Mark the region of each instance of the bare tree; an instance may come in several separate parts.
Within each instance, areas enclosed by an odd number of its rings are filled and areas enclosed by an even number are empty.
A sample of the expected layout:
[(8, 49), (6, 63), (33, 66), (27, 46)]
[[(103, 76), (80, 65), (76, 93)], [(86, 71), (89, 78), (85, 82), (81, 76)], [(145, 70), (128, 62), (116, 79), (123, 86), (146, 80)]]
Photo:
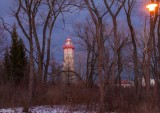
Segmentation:
[[(126, 1), (127, 0), (112, 0), (110, 1), (104, 0), (104, 3), (112, 19), (113, 26), (114, 38), (114, 55), (112, 69), (112, 80), (114, 83), (116, 73), (115, 72), (116, 62), (121, 62), (116, 60), (118, 60), (122, 60), (118, 58), (118, 59), (117, 58), (118, 51), (116, 50), (118, 50), (119, 42), (120, 39), (118, 38), (117, 21), (117, 16), (118, 16)], [(114, 9), (111, 7), (112, 6), (116, 6), (116, 10), (115, 11), (115, 7), (114, 8)], [(119, 68), (118, 66), (119, 70), (121, 70), (120, 67)], [(111, 5), (108, 4), (110, 3)]]
[[(30, 62), (30, 72), (29, 76), (30, 74), (29, 81), (29, 85), (28, 100), (28, 104), (26, 108), (27, 112), (31, 103), (32, 98), (33, 86), (34, 71), (34, 67), (33, 54), (33, 36), (32, 32), (33, 30), (32, 21), (33, 17), (32, 19), (32, 12), (31, 10), (32, 6), (32, 2), (34, 1), (25, 1), (26, 5), (27, 8), (26, 9), (24, 5), (23, 5), (21, 0), (19, 0), (19, 4), (18, 8), (15, 13), (15, 16), (18, 22), (18, 23), (22, 30), (26, 38), (28, 39), (30, 47), (30, 54), (29, 56), (30, 60), (29, 64)], [(19, 14), (20, 13), (22, 9), (26, 12), (28, 16), (29, 31), (27, 34), (27, 32), (22, 24), (22, 20), (21, 22)], [(35, 8), (34, 11), (36, 15), (37, 10)], [(35, 7), (39, 6), (39, 3), (38, 3), (34, 5), (37, 6)]]
[[(76, 37), (80, 38), (83, 42), (81, 42), (79, 43), (82, 49), (83, 47), (86, 52), (86, 68), (85, 73), (86, 71), (85, 76), (85, 83), (87, 87), (92, 87), (94, 83), (94, 78), (95, 78), (94, 76), (96, 72), (96, 66), (98, 53), (97, 50), (96, 46), (97, 47), (94, 29), (93, 26), (93, 25), (87, 18), (87, 22), (82, 24), (80, 23), (75, 25), (74, 29), (74, 33)], [(85, 52), (84, 53), (82, 54), (85, 54)]]
[(103, 39), (104, 41), (103, 32), (103, 28), (104, 30), (103, 23), (103, 18), (107, 13), (109, 11), (100, 11), (100, 7), (99, 9), (97, 5), (96, 7), (96, 4), (94, 0), (84, 0), (84, 1), (87, 6), (87, 10), (88, 8), (89, 13), (91, 16), (93, 23), (94, 21), (95, 31), (95, 36), (98, 48), (98, 75), (99, 79), (100, 91), (100, 111), (101, 113), (104, 109), (105, 101), (105, 88), (104, 84), (103, 71), (103, 67), (104, 51), (104, 44)]
[[(138, 71), (138, 64), (137, 49), (136, 41), (135, 37), (136, 39), (136, 34), (134, 28), (132, 24), (131, 16), (132, 16), (133, 9), (135, 5), (136, 0), (128, 0), (125, 5), (124, 8), (126, 14), (128, 26), (129, 27), (132, 41), (133, 49), (133, 56), (134, 70), (134, 85), (135, 91), (134, 91), (137, 96), (138, 90), (139, 92), (138, 87), (138, 74), (139, 76)], [(142, 83), (139, 83), (139, 87), (141, 84)]]

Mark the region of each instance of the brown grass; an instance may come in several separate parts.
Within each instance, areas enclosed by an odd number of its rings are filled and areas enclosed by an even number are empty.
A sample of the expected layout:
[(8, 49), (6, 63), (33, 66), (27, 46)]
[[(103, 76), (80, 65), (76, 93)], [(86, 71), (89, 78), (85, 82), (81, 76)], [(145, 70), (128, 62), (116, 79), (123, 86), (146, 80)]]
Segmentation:
[[(60, 105), (71, 106), (72, 108), (79, 109), (82, 107), (81, 105), (85, 106), (85, 109), (90, 110), (97, 110), (97, 106), (99, 102), (99, 87), (87, 88), (83, 85), (79, 86), (70, 85), (72, 86), (62, 85), (56, 85), (50, 84), (46, 85), (42, 84), (40, 85), (35, 85), (33, 95), (32, 104), (33, 106), (44, 105), (52, 105), (50, 106), (56, 105)], [(133, 89), (127, 88), (116, 89), (115, 91), (111, 88), (109, 88), (106, 92), (106, 100), (105, 98), (106, 106), (106, 111), (115, 111), (119, 113), (159, 113), (159, 108), (157, 103), (155, 103), (153, 98), (152, 95), (148, 104), (147, 104), (145, 100), (145, 92), (142, 92), (142, 96), (141, 100), (136, 100), (136, 99), (133, 94)], [(27, 101), (27, 90), (26, 86), (13, 87), (12, 85), (7, 84), (5, 85), (1, 85), (0, 88), (0, 98), (1, 96), (0, 103), (0, 108), (13, 107), (21, 106), (25, 106)]]

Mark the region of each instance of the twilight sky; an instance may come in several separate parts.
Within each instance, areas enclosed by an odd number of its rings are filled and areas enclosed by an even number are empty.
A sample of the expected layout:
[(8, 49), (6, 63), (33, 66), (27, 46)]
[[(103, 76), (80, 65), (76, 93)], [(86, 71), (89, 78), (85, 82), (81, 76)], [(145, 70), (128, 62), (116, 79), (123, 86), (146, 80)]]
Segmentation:
[[(59, 18), (53, 30), (52, 46), (51, 47), (52, 52), (54, 52), (57, 59), (61, 61), (63, 59), (63, 55), (62, 46), (64, 43), (64, 41), (69, 35), (70, 37), (73, 31), (73, 27), (72, 29), (73, 24), (79, 22), (84, 21), (87, 15), (87, 12), (85, 11), (80, 11), (82, 12), (76, 11), (75, 12), (65, 15), (65, 27), (62, 21), (62, 18)], [(136, 5), (137, 5), (137, 10), (135, 11), (136, 13), (134, 18), (132, 18), (133, 21), (135, 26), (138, 26), (142, 24), (143, 22), (143, 18), (142, 14), (147, 12), (145, 8), (145, 6), (148, 2), (150, 0), (136, 0), (138, 1)], [(4, 18), (6, 22), (11, 22), (11, 16), (9, 14), (9, 7), (12, 7), (13, 3), (12, 0), (0, 0), (0, 16)], [(118, 18), (118, 20), (123, 21), (125, 21), (125, 17), (122, 13)]]

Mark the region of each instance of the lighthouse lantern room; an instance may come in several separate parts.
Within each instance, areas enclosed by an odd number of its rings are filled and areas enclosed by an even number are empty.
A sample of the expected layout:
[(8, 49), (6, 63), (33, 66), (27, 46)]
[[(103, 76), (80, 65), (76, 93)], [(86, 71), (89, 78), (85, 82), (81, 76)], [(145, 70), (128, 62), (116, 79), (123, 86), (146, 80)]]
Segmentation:
[(63, 45), (64, 55), (64, 61), (63, 66), (64, 70), (67, 70), (74, 71), (74, 47), (71, 39), (68, 37), (65, 42), (64, 47)]

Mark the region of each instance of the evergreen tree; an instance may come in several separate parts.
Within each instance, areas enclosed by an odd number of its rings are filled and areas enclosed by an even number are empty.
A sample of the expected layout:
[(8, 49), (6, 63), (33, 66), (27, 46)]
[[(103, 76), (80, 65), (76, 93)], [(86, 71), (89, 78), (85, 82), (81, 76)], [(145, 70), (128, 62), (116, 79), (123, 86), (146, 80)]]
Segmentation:
[(5, 78), (4, 79), (8, 81), (9, 79), (10, 81), (10, 66), (9, 53), (8, 48), (6, 48), (4, 56), (4, 60), (3, 63), (5, 71), (5, 77), (4, 75)]
[(11, 76), (13, 77), (13, 81), (16, 82), (21, 78), (22, 78), (22, 75), (19, 75), (18, 64), (18, 59), (19, 61), (18, 56), (18, 51), (19, 53), (18, 48), (18, 35), (16, 31), (16, 27), (14, 26), (11, 36), (12, 40), (12, 44), (10, 48), (10, 56), (9, 56), (11, 67)]
[(26, 69), (27, 63), (27, 58), (25, 50), (25, 47), (23, 42), (22, 39), (19, 39), (18, 42), (18, 49), (17, 60), (18, 58), (17, 63), (17, 69), (18, 77), (21, 77), (19, 78), (24, 77), (24, 74), (26, 73), (24, 73)]
[(14, 26), (11, 36), (12, 38), (12, 43), (10, 49), (10, 53), (9, 53), (6, 51), (4, 59), (4, 65), (5, 69), (8, 74), (7, 75), (10, 81), (11, 81), (12, 79), (15, 84), (19, 84), (24, 77), (25, 73), (25, 71), (27, 64), (27, 57), (25, 51), (25, 47), (23, 43), (22, 39), (18, 39), (18, 35), (16, 31), (16, 27)]
[(11, 35), (12, 40), (12, 44), (10, 48), (10, 60), (17, 60), (15, 59), (18, 52), (18, 35), (16, 31), (16, 27), (14, 27)]

